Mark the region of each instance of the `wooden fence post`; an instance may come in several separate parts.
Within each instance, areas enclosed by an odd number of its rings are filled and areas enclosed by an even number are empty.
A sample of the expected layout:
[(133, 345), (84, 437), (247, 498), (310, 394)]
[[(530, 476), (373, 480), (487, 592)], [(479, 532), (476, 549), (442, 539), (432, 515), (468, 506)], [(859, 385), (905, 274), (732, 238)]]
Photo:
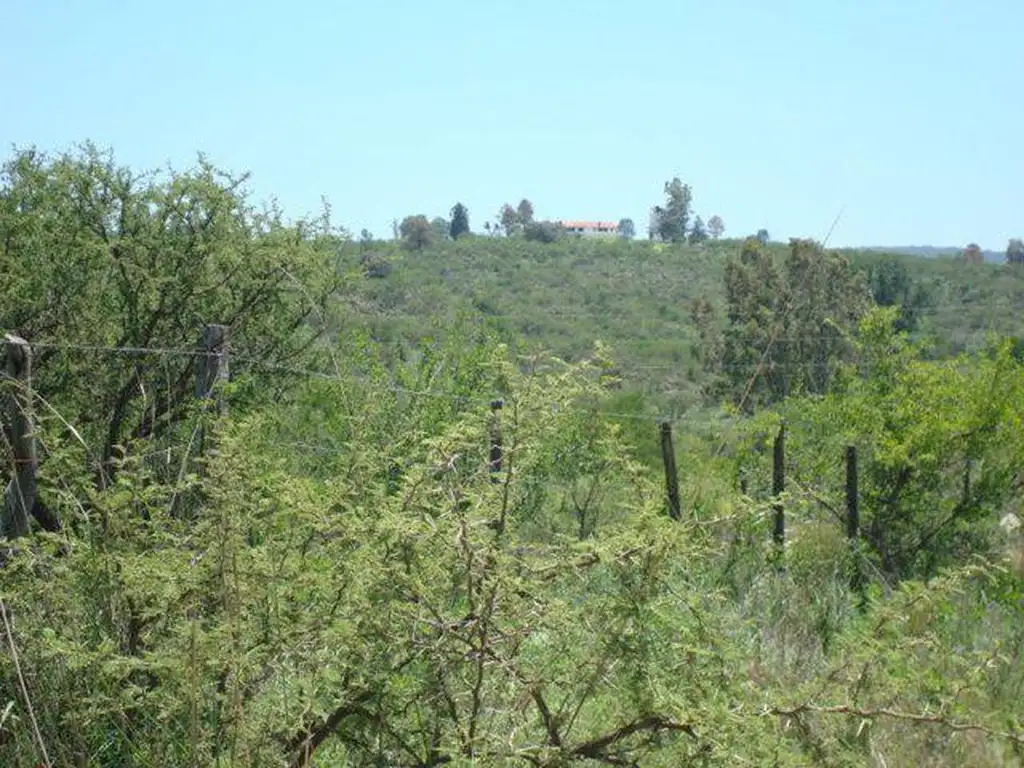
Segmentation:
[(30, 345), (22, 338), (7, 334), (4, 340), (5, 356), (4, 377), (10, 381), (11, 392), (4, 399), (7, 422), (5, 433), (12, 454), (14, 465), (11, 479), (5, 489), (0, 519), (0, 535), (13, 539), (29, 535), (29, 517), (36, 505), (37, 489), (37, 454), (31, 412), (32, 401), (31, 390), (31, 373), (32, 353)]
[(856, 542), (859, 536), (859, 503), (857, 453), (856, 447), (851, 445), (846, 448), (846, 494), (847, 516), (847, 538), (852, 543)]
[[(220, 385), (229, 382), (229, 329), (226, 325), (211, 324), (204, 327), (200, 341), (201, 351), (197, 356), (195, 397), (204, 404), (204, 411), (209, 409), (219, 416), (227, 414), (227, 402), (220, 389)], [(204, 427), (200, 425), (197, 437), (198, 454), (204, 452), (206, 436)]]
[(851, 445), (846, 448), (846, 490), (847, 524), (846, 529), (851, 555), (850, 585), (852, 590), (859, 593), (862, 589), (863, 585), (860, 561), (859, 542), (859, 500), (857, 451), (855, 446)]
[(226, 401), (217, 390), (217, 386), (229, 380), (229, 328), (224, 325), (210, 324), (203, 329), (200, 345), (202, 350), (197, 359), (196, 398), (202, 401), (214, 398), (217, 410), (221, 414), (226, 413)]
[[(503, 407), (503, 400), (496, 399), (491, 401), (490, 405), (492, 413), (490, 436), (489, 469), (490, 473), (500, 473), (503, 465), (503, 442), (501, 426), (500, 413)], [(497, 483), (501, 480), (496, 476), (492, 476), (491, 483)]]
[(775, 543), (781, 550), (784, 546), (785, 540), (785, 513), (783, 504), (780, 497), (785, 490), (785, 423), (782, 423), (775, 438), (773, 450), (773, 486), (772, 491), (774, 498), (773, 506), (774, 514), (774, 523), (773, 538)]
[(681, 520), (681, 511), (675, 455), (672, 437), (672, 427), (670, 422), (662, 422), (660, 426), (661, 445), (666, 481), (666, 489), (668, 505), (668, 515), (675, 520)]

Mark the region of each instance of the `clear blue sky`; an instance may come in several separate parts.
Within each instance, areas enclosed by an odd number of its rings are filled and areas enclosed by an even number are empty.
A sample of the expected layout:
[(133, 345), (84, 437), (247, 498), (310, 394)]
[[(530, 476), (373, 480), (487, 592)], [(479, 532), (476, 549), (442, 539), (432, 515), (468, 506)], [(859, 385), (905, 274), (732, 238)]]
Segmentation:
[(722, 215), (732, 235), (768, 228), (773, 237), (822, 236), (841, 207), (847, 207), (831, 243), (961, 245), (972, 240), (1001, 251), (1009, 237), (1024, 234), (1024, 0), (758, 0), (594, 2), (347, 1), (186, 0), (174, 3), (67, 0), (0, 0), (0, 142), (59, 150), (85, 138), (113, 148), (121, 161), (139, 168), (191, 164), (199, 150), (229, 170), (251, 170), (256, 197), (276, 196), (290, 215), (317, 211), (321, 194), (330, 200), (338, 223), (384, 236), (392, 219), (409, 213), (444, 214), (457, 199), (467, 204), (475, 230), (503, 204), (528, 196), (540, 218), (634, 218), (641, 231), (666, 179), (676, 174), (693, 186), (698, 213)]

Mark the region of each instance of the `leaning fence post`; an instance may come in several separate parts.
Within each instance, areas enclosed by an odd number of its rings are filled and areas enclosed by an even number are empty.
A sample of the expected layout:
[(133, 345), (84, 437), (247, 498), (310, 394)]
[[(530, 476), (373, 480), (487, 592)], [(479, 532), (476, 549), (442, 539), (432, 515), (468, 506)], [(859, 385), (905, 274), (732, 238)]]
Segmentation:
[(11, 479), (5, 489), (0, 521), (0, 534), (12, 540), (29, 534), (29, 517), (36, 503), (37, 489), (37, 458), (31, 411), (31, 373), (32, 353), (30, 345), (22, 338), (7, 334), (4, 339), (5, 355), (4, 378), (9, 380), (12, 391), (4, 397), (4, 402), (8, 425), (4, 434), (11, 449), (14, 465)]
[[(500, 473), (503, 465), (503, 445), (500, 412), (503, 407), (503, 400), (497, 399), (491, 401), (490, 406), (492, 414), (490, 433), (489, 472), (494, 473)], [(492, 475), (492, 483), (500, 482), (498, 477)]]
[(785, 423), (783, 422), (780, 426), (774, 442), (773, 457), (773, 498), (774, 522), (773, 539), (779, 549), (784, 548), (785, 538), (785, 512), (781, 497), (785, 490)]
[(668, 515), (675, 520), (681, 520), (681, 511), (675, 453), (673, 444), (671, 423), (666, 421), (660, 424), (661, 445), (666, 481), (666, 490), (668, 505)]

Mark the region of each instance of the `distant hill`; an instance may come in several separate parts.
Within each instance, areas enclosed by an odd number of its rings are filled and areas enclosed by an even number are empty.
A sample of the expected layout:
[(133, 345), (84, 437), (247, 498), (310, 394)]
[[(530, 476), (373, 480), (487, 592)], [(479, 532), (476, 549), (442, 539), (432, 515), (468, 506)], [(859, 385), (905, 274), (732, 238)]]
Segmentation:
[[(719, 329), (727, 320), (724, 277), (728, 260), (739, 255), (741, 240), (719, 240), (696, 246), (595, 238), (567, 238), (547, 245), (518, 238), (472, 236), (438, 243), (419, 251), (407, 251), (395, 242), (374, 241), (345, 250), (346, 267), (365, 270), (371, 279), (355, 283), (346, 299), (348, 327), (367, 329), (373, 338), (390, 343), (396, 351), (423, 339), (443, 336), (449, 323), (462, 316), (486, 326), (524, 355), (543, 350), (570, 361), (592, 356), (595, 339), (610, 344), (624, 389), (644, 392), (669, 411), (700, 407), (706, 375), (702, 361), (702, 340), (692, 314), (696, 298), (710, 302)], [(951, 259), (960, 249), (925, 247), (841, 249), (856, 269), (867, 270), (886, 261), (896, 261), (897, 272), (925, 297), (917, 333), (934, 341), (933, 354), (941, 357), (982, 347), (991, 332), (1024, 337), (1024, 270), (1005, 270), (1001, 253), (985, 254), (999, 264), (968, 265)], [(786, 245), (774, 243), (767, 246), (779, 261), (788, 257)]]
[[(952, 258), (960, 255), (963, 249), (962, 247), (939, 247), (927, 245), (925, 246), (873, 246), (862, 249), (866, 250), (909, 255), (924, 258)], [(1001, 263), (1005, 261), (1005, 254), (999, 251), (983, 250), (983, 256), (986, 262)]]

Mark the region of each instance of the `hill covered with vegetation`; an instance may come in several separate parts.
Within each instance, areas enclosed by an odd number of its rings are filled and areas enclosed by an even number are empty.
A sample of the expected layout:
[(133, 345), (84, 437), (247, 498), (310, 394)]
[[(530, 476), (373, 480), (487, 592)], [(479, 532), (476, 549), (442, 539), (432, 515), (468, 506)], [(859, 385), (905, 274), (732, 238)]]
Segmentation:
[[(694, 245), (635, 240), (565, 237), (549, 244), (521, 238), (472, 236), (440, 241), (422, 249), (410, 250), (397, 241), (353, 242), (342, 248), (347, 265), (363, 264), (367, 278), (357, 288), (351, 304), (353, 316), (372, 327), (375, 338), (388, 342), (416, 341), (459, 316), (473, 316), (507, 342), (524, 351), (543, 349), (565, 359), (585, 359), (598, 339), (613, 348), (618, 371), (625, 387), (650, 394), (668, 409), (692, 408), (704, 402), (710, 380), (724, 372), (708, 359), (709, 349), (728, 326), (729, 301), (725, 281), (727, 263), (738, 260), (745, 246), (742, 240), (710, 240)], [(874, 303), (904, 308), (901, 325), (913, 338), (930, 340), (933, 356), (947, 356), (983, 347), (990, 335), (1017, 336), (1024, 332), (1024, 271), (1002, 264), (968, 264), (959, 259), (923, 258), (864, 249), (836, 251), (865, 281)], [(761, 247), (775, 262), (783, 263), (791, 249), (788, 244), (768, 243)], [(774, 342), (778, 349), (795, 341), (783, 338)]]
[(0, 176), (0, 329), (4, 330), (3, 457), (8, 482), (0, 517), (0, 763), (6, 766), (451, 766), (1024, 765), (1024, 557), (1019, 532), (1024, 372), (1016, 318), (1024, 282), (1013, 268), (830, 251), (809, 240), (773, 245), (765, 237), (680, 243), (688, 229), (661, 210), (661, 242), (575, 240), (549, 226), (432, 243), (419, 221), (400, 242), (353, 241), (324, 218), (293, 222), (247, 198), (242, 180), (206, 164), (182, 173), (146, 176), (91, 148), (65, 156), (15, 152)]

